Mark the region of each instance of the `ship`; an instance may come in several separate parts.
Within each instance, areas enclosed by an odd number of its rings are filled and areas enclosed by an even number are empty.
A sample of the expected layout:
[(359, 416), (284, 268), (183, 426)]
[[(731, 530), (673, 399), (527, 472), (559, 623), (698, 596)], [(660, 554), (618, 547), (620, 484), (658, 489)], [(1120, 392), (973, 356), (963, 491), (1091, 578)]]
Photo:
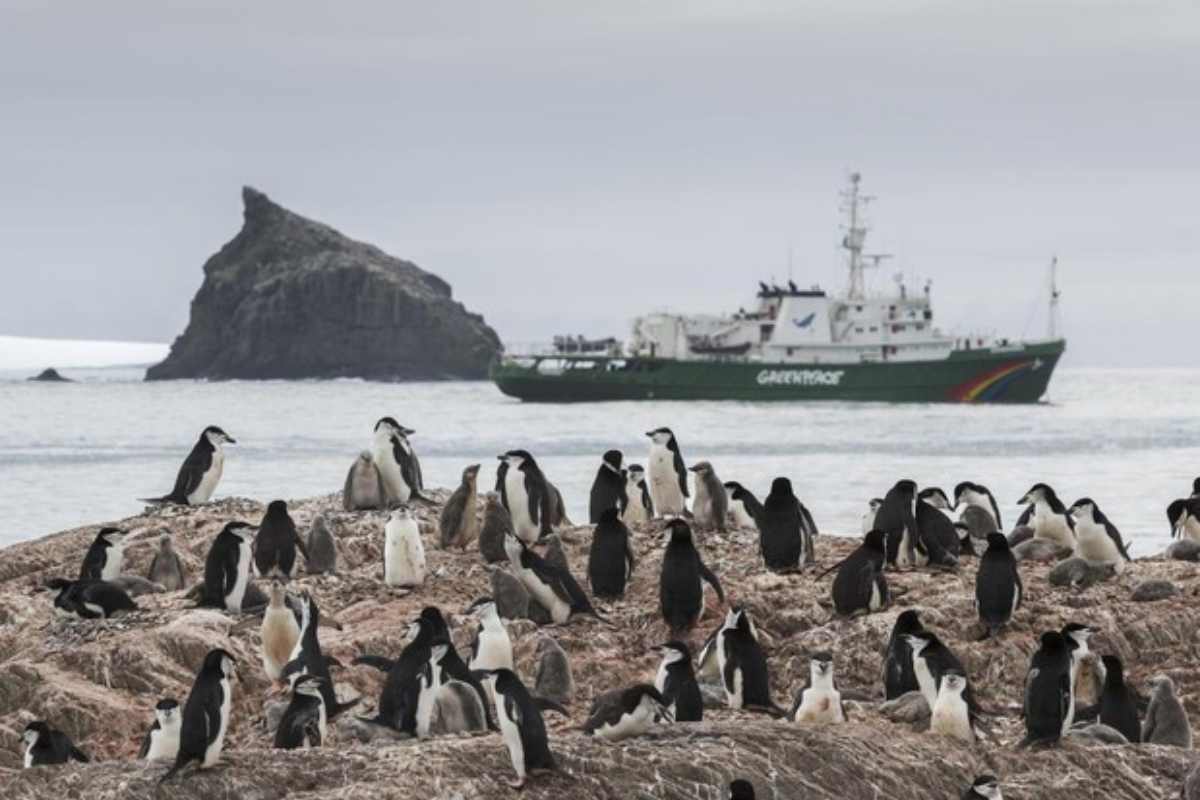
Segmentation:
[(860, 191), (861, 175), (854, 173), (842, 194), (845, 217), (843, 241), (849, 278), (845, 291), (834, 296), (815, 286), (804, 290), (791, 280), (784, 285), (760, 282), (752, 308), (728, 314), (696, 315), (656, 312), (635, 319), (630, 340), (558, 336), (550, 347), (524, 352), (507, 352), (491, 366), (490, 376), (503, 394), (532, 402), (568, 402), (642, 400), (831, 401), (985, 403), (1034, 403), (1042, 401), (1067, 342), (1058, 333), (1057, 259), (1050, 261), (1047, 336), (1037, 340), (1016, 340), (985, 334), (949, 335), (936, 328), (930, 282), (912, 292), (898, 273), (892, 291), (867, 291), (866, 271), (878, 268), (888, 254), (866, 254), (865, 204), (873, 199)]

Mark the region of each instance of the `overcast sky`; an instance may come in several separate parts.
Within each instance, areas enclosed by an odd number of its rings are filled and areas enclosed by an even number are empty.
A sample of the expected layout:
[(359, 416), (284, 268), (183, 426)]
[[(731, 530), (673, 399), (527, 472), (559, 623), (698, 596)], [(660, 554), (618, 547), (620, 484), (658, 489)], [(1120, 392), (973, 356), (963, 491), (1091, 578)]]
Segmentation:
[(844, 287), (837, 193), (853, 168), (877, 197), (868, 251), (895, 253), (880, 282), (898, 270), (933, 279), (936, 308), (944, 329), (1043, 334), (1045, 266), (1058, 253), (1070, 363), (1082, 365), (1196, 364), (1200, 274), (1200, 3), (1039, 0), (1035, 2), (769, 2), (700, 0), (644, 2), (323, 2), (260, 0), (217, 10), (213, 2), (0, 0), (0, 334), (168, 341), (183, 329), (204, 261), (241, 226), (240, 186), (254, 185), (282, 204), (438, 273), (510, 343), (546, 339), (555, 332), (626, 333), (631, 316), (654, 307), (713, 312), (749, 303), (758, 278), (787, 278), (789, 248), (797, 283)]

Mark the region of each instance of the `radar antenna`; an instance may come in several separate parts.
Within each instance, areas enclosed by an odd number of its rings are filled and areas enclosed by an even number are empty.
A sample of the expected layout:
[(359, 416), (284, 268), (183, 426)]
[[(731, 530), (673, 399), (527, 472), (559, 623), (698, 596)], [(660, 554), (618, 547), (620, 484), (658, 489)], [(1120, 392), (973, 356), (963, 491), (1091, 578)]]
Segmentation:
[(1053, 256), (1049, 267), (1049, 302), (1048, 335), (1049, 339), (1054, 340), (1058, 338), (1059, 320), (1059, 306), (1060, 292), (1057, 286), (1057, 256)]

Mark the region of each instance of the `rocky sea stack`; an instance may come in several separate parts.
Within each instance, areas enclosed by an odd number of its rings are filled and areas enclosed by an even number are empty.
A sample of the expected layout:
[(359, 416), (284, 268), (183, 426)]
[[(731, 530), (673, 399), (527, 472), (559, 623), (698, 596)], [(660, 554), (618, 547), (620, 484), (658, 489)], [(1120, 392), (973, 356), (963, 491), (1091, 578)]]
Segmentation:
[(452, 299), (451, 286), (434, 274), (283, 208), (252, 187), (243, 188), (244, 224), (239, 233), (204, 264), (204, 283), (193, 300), (188, 328), (173, 344), (167, 359), (147, 371), (146, 380), (193, 378), (224, 379), (280, 379), (358, 377), (376, 380), (410, 380), (482, 378), (501, 347), (497, 334), (483, 320)]

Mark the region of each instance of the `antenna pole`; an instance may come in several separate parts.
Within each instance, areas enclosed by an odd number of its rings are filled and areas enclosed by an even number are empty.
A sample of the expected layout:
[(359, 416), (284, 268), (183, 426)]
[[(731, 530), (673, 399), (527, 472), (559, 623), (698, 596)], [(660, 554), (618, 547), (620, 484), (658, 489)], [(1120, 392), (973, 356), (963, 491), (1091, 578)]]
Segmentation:
[(849, 299), (863, 299), (865, 295), (864, 264), (862, 259), (863, 247), (867, 230), (865, 223), (860, 217), (860, 204), (864, 204), (872, 198), (859, 194), (860, 173), (855, 172), (850, 174), (850, 186), (843, 192), (844, 208), (848, 215), (848, 225), (841, 246), (849, 252), (848, 266), (850, 274), (850, 282), (847, 294)]
[(1058, 310), (1060, 293), (1057, 287), (1056, 276), (1057, 278), (1057, 256), (1053, 256), (1050, 266), (1049, 275), (1050, 290), (1049, 297), (1049, 306), (1048, 335), (1051, 340), (1058, 339)]

